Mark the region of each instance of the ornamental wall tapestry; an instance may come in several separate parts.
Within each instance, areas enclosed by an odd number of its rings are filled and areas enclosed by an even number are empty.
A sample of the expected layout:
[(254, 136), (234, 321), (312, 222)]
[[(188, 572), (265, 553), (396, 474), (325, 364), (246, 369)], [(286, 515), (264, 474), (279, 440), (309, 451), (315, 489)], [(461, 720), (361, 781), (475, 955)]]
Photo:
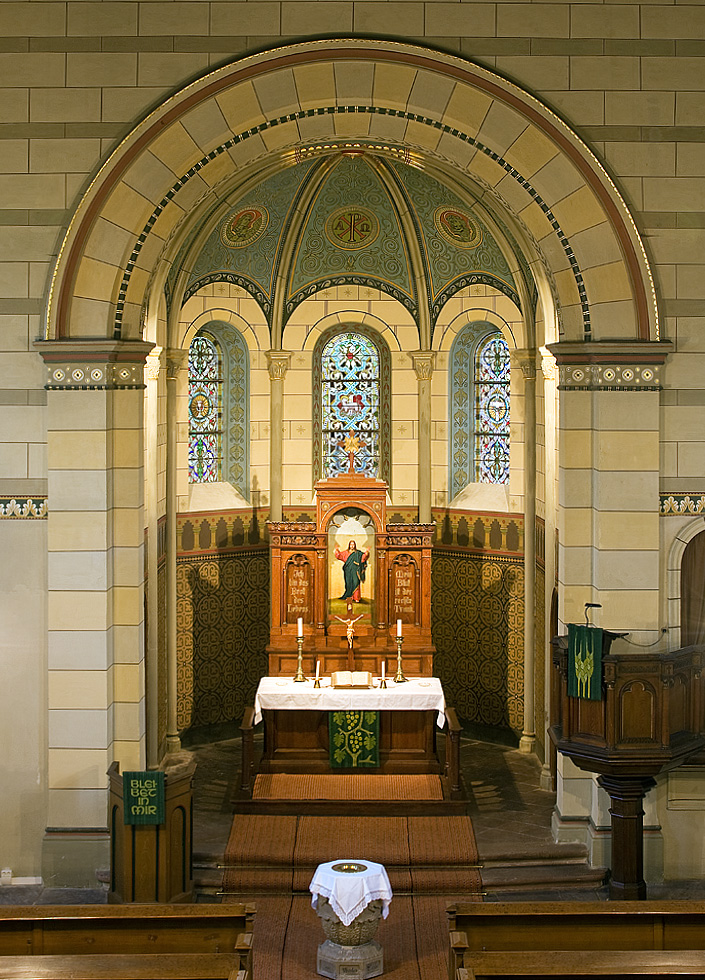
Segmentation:
[(370, 768), (379, 766), (379, 713), (375, 711), (345, 711), (329, 713), (330, 766), (335, 768)]
[(581, 624), (568, 624), (568, 667), (567, 690), (568, 696), (594, 700), (602, 700), (602, 669), (601, 665), (603, 633), (602, 629)]

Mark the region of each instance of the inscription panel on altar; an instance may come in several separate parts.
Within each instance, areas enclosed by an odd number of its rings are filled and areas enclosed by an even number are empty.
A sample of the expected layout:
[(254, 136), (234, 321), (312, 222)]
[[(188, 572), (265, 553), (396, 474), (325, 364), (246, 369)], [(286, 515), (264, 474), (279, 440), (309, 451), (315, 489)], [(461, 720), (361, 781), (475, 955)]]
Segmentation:
[(284, 623), (295, 624), (299, 617), (306, 623), (313, 622), (313, 578), (311, 565), (305, 556), (299, 554), (292, 557), (287, 563), (285, 581), (285, 593), (284, 597), (285, 607)]
[(408, 555), (401, 555), (393, 562), (390, 572), (390, 622), (401, 620), (403, 624), (418, 624), (418, 611), (419, 577), (417, 563)]

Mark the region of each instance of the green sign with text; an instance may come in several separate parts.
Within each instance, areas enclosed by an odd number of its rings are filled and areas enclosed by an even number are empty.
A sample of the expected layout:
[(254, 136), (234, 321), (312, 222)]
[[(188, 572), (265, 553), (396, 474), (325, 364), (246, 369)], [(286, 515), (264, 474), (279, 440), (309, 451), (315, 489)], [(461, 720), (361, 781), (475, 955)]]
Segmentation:
[(160, 771), (146, 771), (142, 772), (123, 772), (123, 789), (124, 823), (143, 825), (147, 824), (158, 825), (164, 823), (165, 807), (164, 773)]

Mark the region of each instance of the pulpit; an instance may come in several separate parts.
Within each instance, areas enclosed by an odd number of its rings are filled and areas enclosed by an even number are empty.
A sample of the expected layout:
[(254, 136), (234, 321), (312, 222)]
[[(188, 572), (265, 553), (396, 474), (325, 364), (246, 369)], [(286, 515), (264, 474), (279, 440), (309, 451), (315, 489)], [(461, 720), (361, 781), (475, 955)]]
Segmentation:
[[(301, 620), (304, 642), (304, 672), (314, 674), (317, 660), (324, 675), (340, 669), (368, 670), (379, 676), (382, 660), (396, 656), (396, 630), (402, 630), (404, 671), (413, 676), (430, 676), (433, 672), (430, 607), (432, 524), (388, 524), (386, 518), (387, 484), (381, 480), (351, 472), (319, 481), (316, 485), (316, 522), (270, 522), (272, 600), (269, 657), (269, 675), (294, 675), (297, 667), (297, 623)], [(352, 648), (347, 635), (352, 620), (354, 633)]]

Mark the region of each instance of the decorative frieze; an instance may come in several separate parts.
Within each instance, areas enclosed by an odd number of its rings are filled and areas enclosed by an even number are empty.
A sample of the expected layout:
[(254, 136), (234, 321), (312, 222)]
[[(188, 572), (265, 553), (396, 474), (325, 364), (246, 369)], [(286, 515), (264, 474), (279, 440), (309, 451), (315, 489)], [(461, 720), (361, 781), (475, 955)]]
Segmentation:
[(697, 492), (690, 493), (660, 493), (660, 513), (665, 516), (674, 515), (701, 514), (705, 513), (705, 493)]
[(657, 391), (661, 389), (663, 365), (674, 347), (670, 341), (611, 341), (589, 342), (561, 341), (547, 346), (556, 359), (559, 375), (559, 390), (592, 390)]
[(559, 390), (632, 390), (655, 391), (661, 390), (660, 365), (641, 365), (637, 364), (621, 365), (586, 364), (576, 365), (563, 364), (559, 368)]
[(17, 499), (13, 497), (0, 497), (0, 518), (7, 519), (47, 519), (48, 511), (47, 497), (34, 497), (23, 499)]
[(155, 345), (144, 341), (120, 341), (98, 340), (56, 341), (37, 341), (34, 346), (44, 359), (46, 371), (46, 390), (91, 390), (144, 389), (145, 360)]

